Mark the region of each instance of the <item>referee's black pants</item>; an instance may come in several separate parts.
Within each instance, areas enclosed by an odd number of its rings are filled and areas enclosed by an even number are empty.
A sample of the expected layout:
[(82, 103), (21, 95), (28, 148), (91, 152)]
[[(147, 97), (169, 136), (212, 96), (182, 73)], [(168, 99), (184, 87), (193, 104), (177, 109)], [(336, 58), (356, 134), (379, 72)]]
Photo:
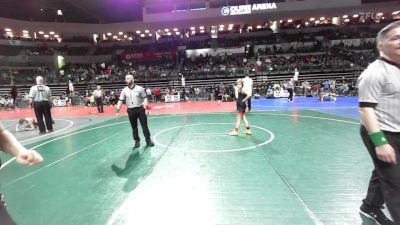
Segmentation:
[(6, 208), (5, 202), (3, 201), (3, 197), (0, 193), (0, 224), (3, 225), (16, 225), (16, 224), (11, 217), (8, 212)]
[(293, 94), (294, 90), (291, 88), (289, 88), (287, 89), (289, 93), (289, 98), (288, 96), (289, 101), (293, 101), (293, 96), (294, 92)]
[[(46, 132), (46, 128), (47, 126), (47, 130), (51, 131), (53, 130), (51, 113), (50, 110), (50, 103), (47, 101), (42, 101), (40, 102), (34, 102), (34, 109), (40, 133), (41, 132)], [(44, 122), (43, 117), (44, 115), (45, 120)], [(45, 124), (46, 122), (46, 126)]]
[(372, 159), (375, 167), (369, 184), (367, 196), (363, 201), (366, 205), (381, 208), (385, 202), (386, 204), (395, 224), (400, 224), (400, 133), (384, 132), (386, 138), (395, 151), (397, 158), (397, 164), (390, 164), (382, 161), (377, 158), (374, 145), (369, 136), (366, 128), (362, 126), (361, 129), (361, 136), (366, 147), (367, 148)]
[(150, 142), (151, 141), (150, 134), (147, 123), (147, 116), (145, 112), (145, 108), (143, 107), (138, 107), (136, 108), (128, 108), (128, 115), (132, 129), (133, 135), (133, 139), (137, 142), (141, 141), (140, 140), (138, 132), (137, 121), (139, 118), (140, 124), (141, 124), (144, 136), (145, 136), (146, 142)]
[(103, 99), (101, 98), (96, 98), (96, 102), (97, 108), (100, 113), (104, 112), (103, 109)]

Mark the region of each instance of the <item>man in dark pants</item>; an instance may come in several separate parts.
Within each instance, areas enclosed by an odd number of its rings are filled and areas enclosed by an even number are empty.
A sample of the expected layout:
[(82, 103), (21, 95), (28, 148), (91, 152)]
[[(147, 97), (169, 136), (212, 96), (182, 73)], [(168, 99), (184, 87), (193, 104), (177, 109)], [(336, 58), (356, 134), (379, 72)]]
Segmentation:
[(128, 86), (124, 88), (121, 92), (118, 104), (117, 103), (116, 113), (119, 118), (120, 109), (124, 100), (128, 108), (128, 114), (135, 142), (134, 148), (140, 147), (140, 140), (138, 132), (137, 123), (138, 118), (143, 130), (144, 135), (146, 140), (147, 146), (155, 146), (150, 137), (150, 134), (147, 123), (147, 113), (149, 108), (148, 103), (147, 97), (145, 89), (140, 86), (134, 84), (134, 80), (133, 75), (128, 74), (125, 78), (125, 80)]
[[(5, 152), (15, 157), (17, 163), (25, 165), (35, 165), (41, 163), (43, 160), (42, 156), (34, 150), (28, 150), (19, 143), (11, 133), (4, 129), (3, 125), (0, 122), (0, 150)], [(3, 225), (16, 225), (16, 224), (8, 213), (6, 207), (4, 200), (2, 195), (0, 193), (0, 224)], [(0, 164), (1, 166), (1, 161)]]
[(17, 103), (16, 100), (18, 96), (18, 91), (16, 86), (14, 84), (11, 88), (10, 94), (13, 100), (14, 107), (18, 108), (17, 107)]
[(287, 89), (289, 93), (288, 102), (293, 102), (294, 90), (294, 81), (292, 77), (288, 82), (287, 85)]
[(102, 90), (100, 85), (98, 85), (97, 88), (98, 89), (94, 91), (93, 94), (95, 98), (96, 103), (98, 110), (99, 113), (104, 113), (103, 106), (103, 97), (104, 95), (103, 90)]
[[(377, 36), (377, 47), (381, 57), (367, 67), (358, 79), (359, 97), (359, 107), (361, 119), (361, 135), (364, 143), (374, 163), (375, 168), (370, 181), (367, 194), (360, 209), (361, 214), (373, 220), (379, 225), (400, 224), (400, 167), (399, 163), (400, 157), (400, 50), (400, 20), (387, 26), (380, 31)], [(394, 221), (389, 220), (383, 213), (381, 209), (385, 202)]]
[[(46, 127), (49, 132), (53, 132), (53, 127), (52, 125), (53, 123), (50, 110), (51, 106), (50, 104), (51, 94), (50, 88), (44, 85), (43, 84), (43, 77), (39, 76), (36, 79), (36, 81), (37, 85), (31, 87), (29, 95), (30, 99), (30, 105), (34, 104), (33, 105), (37, 121), (39, 128), (40, 134), (42, 134), (46, 133)], [(44, 123), (43, 119), (43, 115), (45, 119), (45, 123)]]

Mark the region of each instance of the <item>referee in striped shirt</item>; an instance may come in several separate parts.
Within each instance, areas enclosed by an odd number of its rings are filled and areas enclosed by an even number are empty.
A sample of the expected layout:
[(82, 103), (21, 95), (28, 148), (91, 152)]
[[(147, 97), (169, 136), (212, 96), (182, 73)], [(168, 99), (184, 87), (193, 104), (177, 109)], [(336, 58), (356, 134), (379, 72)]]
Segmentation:
[(97, 89), (93, 92), (93, 95), (95, 98), (96, 103), (98, 110), (99, 113), (104, 113), (103, 106), (104, 103), (103, 102), (104, 93), (103, 90), (102, 90), (100, 85), (97, 85)]
[[(29, 94), (30, 101), (30, 105), (33, 105), (36, 117), (37, 122), (39, 127), (40, 134), (42, 134), (46, 133), (46, 127), (49, 132), (53, 132), (53, 127), (52, 125), (53, 123), (50, 110), (51, 106), (50, 99), (51, 101), (51, 92), (49, 87), (44, 85), (43, 84), (43, 77), (39, 76), (37, 78), (36, 76), (36, 81), (37, 85), (31, 87)], [(45, 121), (44, 123), (43, 117), (44, 115)]]
[[(359, 108), (361, 119), (361, 136), (366, 147), (367, 148), (375, 166), (369, 185), (367, 194), (360, 209), (361, 213), (381, 225), (392, 224), (400, 225), (400, 133), (400, 20), (388, 25), (379, 32), (377, 36), (377, 47), (381, 56), (367, 68), (361, 75), (358, 80), (359, 96)], [(381, 211), (385, 202), (394, 221), (389, 220)]]
[(118, 117), (119, 115), (121, 106), (124, 100), (128, 108), (128, 114), (135, 142), (134, 148), (140, 147), (140, 139), (138, 133), (137, 120), (139, 119), (146, 140), (147, 146), (155, 146), (151, 139), (149, 129), (147, 123), (148, 101), (146, 92), (144, 88), (134, 83), (134, 79), (133, 75), (127, 74), (125, 79), (127, 86), (122, 91), (120, 95), (119, 101), (116, 108), (116, 113)]

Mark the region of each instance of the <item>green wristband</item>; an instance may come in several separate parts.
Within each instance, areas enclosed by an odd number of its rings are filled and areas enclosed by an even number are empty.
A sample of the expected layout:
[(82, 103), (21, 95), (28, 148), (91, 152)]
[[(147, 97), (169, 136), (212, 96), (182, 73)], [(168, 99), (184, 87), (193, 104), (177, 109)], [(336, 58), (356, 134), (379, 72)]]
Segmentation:
[(116, 113), (120, 113), (120, 109), (116, 108), (115, 111)]
[(374, 144), (376, 148), (377, 147), (384, 145), (389, 143), (388, 142), (384, 135), (384, 134), (381, 130), (380, 132), (370, 133), (369, 136)]

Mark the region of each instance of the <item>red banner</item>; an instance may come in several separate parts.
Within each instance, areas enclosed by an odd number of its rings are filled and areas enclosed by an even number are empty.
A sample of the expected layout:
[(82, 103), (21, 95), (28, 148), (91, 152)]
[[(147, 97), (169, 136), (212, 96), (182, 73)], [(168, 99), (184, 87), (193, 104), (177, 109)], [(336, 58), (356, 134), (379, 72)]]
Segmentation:
[(156, 52), (136, 53), (123, 53), (120, 55), (121, 59), (121, 60), (130, 61), (155, 61), (163, 58), (175, 58), (176, 56), (176, 51), (171, 51), (169, 52)]

